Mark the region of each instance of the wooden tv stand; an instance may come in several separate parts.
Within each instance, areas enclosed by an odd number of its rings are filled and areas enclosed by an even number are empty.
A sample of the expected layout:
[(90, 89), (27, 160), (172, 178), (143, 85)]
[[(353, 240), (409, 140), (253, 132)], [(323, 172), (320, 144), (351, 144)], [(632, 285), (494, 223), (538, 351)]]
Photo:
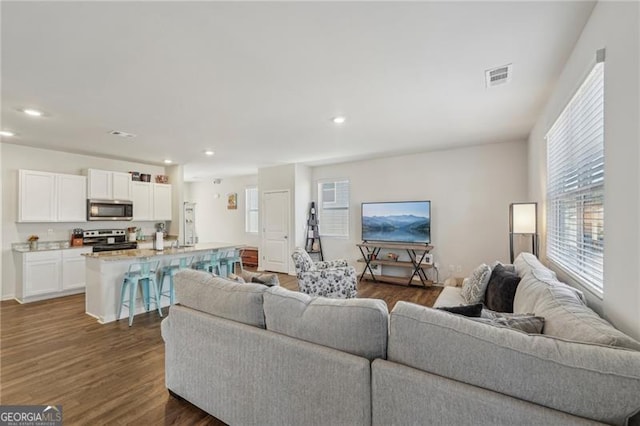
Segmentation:
[[(365, 267), (359, 278), (359, 282), (363, 279), (374, 281), (407, 286), (414, 285), (426, 287), (434, 284), (426, 275), (425, 269), (433, 268), (431, 264), (423, 263), (425, 257), (433, 248), (433, 246), (424, 244), (400, 244), (364, 242), (357, 245), (362, 255), (362, 259), (358, 259), (358, 262), (365, 263)], [(372, 267), (374, 265), (380, 265), (379, 267), (389, 266), (405, 268), (411, 269), (412, 273), (410, 277), (402, 277), (379, 274), (374, 274)], [(380, 257), (380, 250), (405, 251), (409, 256), (409, 261), (385, 259)]]

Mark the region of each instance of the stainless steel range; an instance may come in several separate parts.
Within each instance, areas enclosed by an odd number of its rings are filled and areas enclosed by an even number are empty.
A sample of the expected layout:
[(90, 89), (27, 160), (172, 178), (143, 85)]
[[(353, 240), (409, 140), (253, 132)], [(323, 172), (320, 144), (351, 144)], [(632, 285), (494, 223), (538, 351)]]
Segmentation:
[(83, 233), (83, 244), (86, 245), (93, 246), (93, 252), (100, 252), (118, 250), (134, 249), (137, 248), (137, 243), (127, 241), (127, 233), (125, 229), (101, 229), (99, 230), (85, 230)]

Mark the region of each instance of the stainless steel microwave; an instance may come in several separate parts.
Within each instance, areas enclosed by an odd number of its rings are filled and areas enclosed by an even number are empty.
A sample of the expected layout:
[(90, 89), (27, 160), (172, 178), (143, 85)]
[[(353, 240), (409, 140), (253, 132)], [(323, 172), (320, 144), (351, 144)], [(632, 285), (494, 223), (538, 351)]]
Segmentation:
[(129, 221), (133, 219), (133, 206), (131, 201), (121, 200), (95, 200), (89, 199), (87, 202), (87, 221)]

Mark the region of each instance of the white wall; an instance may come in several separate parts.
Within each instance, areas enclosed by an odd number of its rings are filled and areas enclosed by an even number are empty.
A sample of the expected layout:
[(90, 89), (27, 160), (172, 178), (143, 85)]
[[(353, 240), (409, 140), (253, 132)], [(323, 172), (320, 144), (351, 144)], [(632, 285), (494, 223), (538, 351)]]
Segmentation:
[[(200, 242), (225, 242), (258, 246), (259, 242), (258, 234), (245, 233), (245, 209), (246, 205), (245, 190), (248, 186), (257, 186), (257, 175), (246, 176), (229, 178), (224, 178), (220, 184), (215, 184), (211, 181), (203, 182), (194, 182), (185, 184), (185, 201), (196, 203), (196, 231)], [(237, 193), (238, 208), (234, 210), (227, 210), (227, 197), (228, 193)], [(215, 198), (217, 193), (219, 197)]]
[[(638, 125), (640, 114), (639, 60), (640, 56), (639, 34), (640, 8), (638, 2), (598, 2), (565, 67), (549, 101), (531, 133), (529, 140), (529, 193), (531, 198), (543, 204), (546, 190), (546, 147), (544, 136), (584, 78), (594, 61), (596, 49), (606, 48), (605, 73), (605, 220), (604, 298), (600, 299), (551, 264), (562, 279), (586, 291), (591, 305), (618, 327), (636, 338), (640, 338), (640, 228), (637, 221), (640, 216), (640, 129)], [(546, 260), (544, 243), (542, 249), (542, 259)], [(541, 218), (544, 225), (544, 203), (541, 212)]]
[(462, 271), (455, 276), (465, 276), (480, 263), (500, 260), (505, 262), (509, 261), (508, 216), (509, 203), (527, 200), (527, 150), (525, 141), (512, 142), (455, 149), (316, 167), (312, 169), (313, 187), (313, 199), (317, 199), (317, 180), (331, 178), (348, 178), (350, 182), (350, 236), (346, 238), (323, 237), (322, 242), (325, 259), (346, 258), (352, 265), (361, 256), (355, 244), (361, 241), (361, 220), (360, 206), (361, 202), (416, 200), (432, 200), (432, 215), (431, 234), (435, 260), (440, 264), (440, 282), (449, 275), (448, 265), (462, 265)]
[(304, 247), (306, 242), (307, 232), (307, 222), (311, 199), (311, 168), (303, 165), (296, 165), (295, 172), (295, 193), (294, 197), (295, 215), (295, 243), (296, 247)]
[(146, 234), (151, 234), (154, 229), (153, 222), (112, 222), (46, 223), (33, 224), (23, 223), (16, 223), (17, 216), (18, 184), (18, 169), (26, 169), (71, 174), (82, 174), (83, 169), (92, 168), (125, 172), (132, 171), (137, 171), (154, 175), (165, 174), (165, 168), (140, 163), (120, 161), (89, 156), (34, 148), (11, 144), (1, 143), (0, 147), (1, 153), (2, 199), (2, 299), (12, 298), (14, 294), (15, 282), (15, 271), (13, 255), (11, 249), (11, 243), (26, 241), (29, 235), (36, 234), (41, 237), (41, 241), (62, 240), (70, 239), (72, 228), (94, 229), (107, 228), (125, 228), (129, 226), (138, 226), (143, 228)]

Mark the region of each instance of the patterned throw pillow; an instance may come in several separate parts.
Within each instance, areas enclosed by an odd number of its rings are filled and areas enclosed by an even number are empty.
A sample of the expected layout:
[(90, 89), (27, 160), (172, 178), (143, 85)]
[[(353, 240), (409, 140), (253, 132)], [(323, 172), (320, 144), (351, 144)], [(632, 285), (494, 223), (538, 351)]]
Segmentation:
[(482, 264), (474, 270), (463, 285), (461, 291), (461, 295), (467, 304), (472, 304), (481, 303), (484, 299), (485, 291), (491, 275), (491, 269), (487, 264)]

